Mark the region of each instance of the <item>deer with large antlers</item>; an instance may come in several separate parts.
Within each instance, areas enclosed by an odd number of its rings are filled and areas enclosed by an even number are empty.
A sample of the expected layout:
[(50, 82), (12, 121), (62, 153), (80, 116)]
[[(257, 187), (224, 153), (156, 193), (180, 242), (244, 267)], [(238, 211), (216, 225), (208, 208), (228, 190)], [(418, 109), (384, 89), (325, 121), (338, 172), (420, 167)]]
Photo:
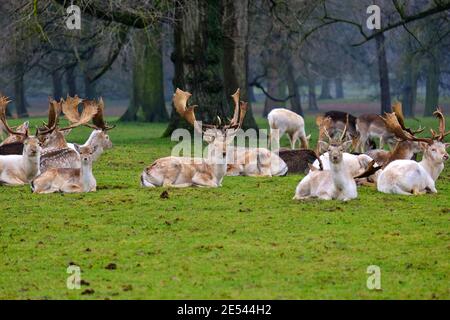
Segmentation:
[(343, 160), (343, 152), (353, 144), (351, 140), (344, 141), (348, 129), (346, 124), (341, 135), (338, 139), (330, 137), (325, 130), (325, 134), (328, 138), (328, 143), (321, 140), (318, 142), (322, 148), (327, 149), (330, 166), (330, 170), (319, 170), (311, 166), (311, 171), (301, 180), (296, 189), (294, 199), (301, 200), (311, 198), (318, 198), (322, 200), (327, 200), (336, 199), (346, 201), (357, 198), (357, 188), (354, 180)]
[[(38, 136), (44, 149), (41, 159), (41, 172), (44, 172), (50, 168), (80, 168), (81, 165), (79, 153), (73, 148), (69, 147), (65, 139), (65, 135), (73, 129), (82, 125), (86, 125), (95, 116), (98, 111), (98, 104), (92, 100), (83, 100), (75, 96), (74, 98), (70, 97), (58, 103), (54, 100), (50, 100), (49, 109), (49, 121), (45, 126), (38, 131)], [(71, 125), (61, 128), (58, 127), (58, 119), (61, 109), (69, 121)], [(81, 115), (78, 110), (78, 105), (83, 102), (83, 109)]]
[(0, 184), (13, 185), (21, 185), (30, 183), (40, 172), (39, 163), (40, 165), (40, 157), (41, 149), (39, 141), (36, 136), (30, 136), (27, 129), (25, 133), (14, 131), (8, 124), (6, 118), (6, 107), (10, 101), (6, 97), (2, 96), (0, 98), (0, 121), (3, 125), (9, 134), (21, 136), (23, 140), (23, 151), (22, 155), (4, 155), (0, 156)]
[(221, 127), (210, 125), (204, 125), (200, 126), (196, 120), (194, 110), (195, 106), (188, 106), (187, 103), (191, 93), (177, 89), (173, 97), (173, 104), (177, 112), (192, 125), (197, 132), (203, 134), (203, 138), (208, 144), (208, 154), (207, 158), (201, 158), (179, 157), (171, 156), (159, 159), (145, 169), (141, 176), (141, 186), (148, 187), (168, 186), (177, 187), (202, 186), (203, 187), (220, 187), (227, 170), (227, 145), (232, 142), (237, 131), (241, 126), (247, 110), (247, 103), (241, 102), (238, 110), (235, 110), (234, 115), (229, 124)]
[(439, 119), (439, 134), (431, 128), (432, 138), (417, 138), (411, 130), (407, 129), (401, 119), (397, 118), (394, 113), (384, 115), (384, 120), (393, 132), (404, 140), (415, 141), (419, 143), (423, 153), (423, 157), (421, 161), (417, 162), (413, 160), (396, 160), (388, 164), (381, 172), (378, 178), (377, 185), (378, 191), (385, 193), (390, 193), (406, 195), (414, 195), (428, 193), (436, 193), (435, 182), (444, 168), (444, 163), (450, 158), (446, 150), (450, 145), (449, 143), (445, 143), (444, 139), (450, 132), (445, 132), (445, 118), (441, 109), (438, 108), (433, 114)]

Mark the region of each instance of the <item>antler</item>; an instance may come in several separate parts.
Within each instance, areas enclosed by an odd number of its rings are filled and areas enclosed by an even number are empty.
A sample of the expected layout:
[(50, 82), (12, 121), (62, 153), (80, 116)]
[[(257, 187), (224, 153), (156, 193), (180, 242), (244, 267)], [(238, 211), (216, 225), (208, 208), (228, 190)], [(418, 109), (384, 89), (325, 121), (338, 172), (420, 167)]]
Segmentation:
[(37, 129), (37, 134), (41, 135), (43, 134), (47, 134), (55, 130), (58, 124), (59, 116), (61, 112), (62, 108), (62, 99), (59, 103), (50, 97), (49, 98), (48, 119), (48, 123), (44, 123), (44, 127), (41, 127)]
[(346, 136), (348, 127), (349, 125), (349, 114), (347, 114), (346, 119), (346, 123), (344, 127), (344, 129), (339, 139), (339, 142), (342, 142)]
[(443, 141), (446, 135), (450, 134), (450, 131), (446, 132), (445, 131), (445, 118), (443, 114), (442, 110), (439, 106), (433, 114), (433, 115), (439, 119), (439, 134), (438, 134), (432, 129), (430, 129), (430, 130), (432, 134), (432, 138), (433, 140), (437, 139), (439, 141)]
[(11, 128), (8, 124), (6, 118), (6, 111), (7, 105), (12, 101), (8, 99), (8, 98), (4, 96), (0, 96), (0, 120), (3, 124), (8, 133), (15, 135), (26, 137), (28, 137), (28, 129), (24, 132), (26, 133), (18, 132), (17, 132), (11, 129)]
[(230, 126), (234, 126), (238, 125), (238, 121), (240, 117), (240, 113), (239, 109), (240, 105), (240, 89), (239, 87), (233, 95), (231, 95), (231, 96), (234, 102), (234, 112), (233, 117), (230, 122)]
[[(62, 106), (63, 112), (71, 124), (67, 127), (59, 129), (62, 130), (66, 130), (71, 129), (77, 127), (81, 125), (85, 125), (97, 114), (98, 108), (98, 104), (93, 100), (85, 100), (79, 99), (76, 95), (75, 98), (68, 97), (66, 101), (63, 100)], [(78, 110), (78, 105), (81, 101), (83, 104), (83, 110), (80, 116)]]
[(402, 129), (413, 135), (423, 132), (425, 128), (424, 128), (418, 127), (420, 128), (414, 131), (409, 128), (406, 128), (405, 124), (404, 117), (402, 110), (402, 103), (398, 102), (396, 102), (392, 107), (392, 112), (395, 113), (395, 114), (400, 125)]
[(419, 141), (421, 142), (432, 143), (432, 139), (426, 138), (418, 138), (414, 136), (414, 133), (409, 130), (407, 130), (403, 129), (395, 112), (391, 113), (385, 113), (385, 117), (381, 116), (380, 117), (384, 122), (389, 131), (391, 131), (397, 137), (402, 140)]
[(191, 93), (180, 90), (182, 89), (177, 88), (173, 96), (173, 104), (178, 114), (194, 127), (194, 129), (201, 133), (202, 131), (196, 120), (194, 110), (197, 106), (196, 105), (192, 106), (187, 106), (187, 102), (192, 95)]
[(104, 119), (104, 108), (105, 108), (103, 99), (100, 96), (97, 106), (98, 108), (96, 113), (93, 118), (93, 123), (97, 130), (98, 129), (104, 131), (110, 130), (116, 127), (114, 126), (116, 125), (110, 126), (109, 127)]

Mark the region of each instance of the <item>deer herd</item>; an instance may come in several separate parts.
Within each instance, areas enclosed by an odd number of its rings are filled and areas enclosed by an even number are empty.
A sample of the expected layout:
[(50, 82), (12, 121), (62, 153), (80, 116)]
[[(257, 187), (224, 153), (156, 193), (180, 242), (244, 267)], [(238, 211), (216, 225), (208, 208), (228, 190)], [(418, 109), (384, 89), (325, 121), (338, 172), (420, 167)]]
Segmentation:
[[(140, 178), (142, 187), (220, 187), (225, 176), (284, 176), (300, 163), (302, 168), (307, 168), (305, 177), (296, 186), (294, 200), (313, 198), (325, 200), (335, 199), (345, 201), (358, 198), (357, 185), (375, 185), (379, 192), (406, 195), (414, 195), (437, 192), (435, 184), (449, 156), (446, 150), (450, 144), (443, 141), (450, 131), (445, 131), (445, 118), (440, 107), (433, 113), (439, 121), (439, 131), (430, 130), (431, 136), (427, 138), (417, 136), (425, 129), (412, 130), (406, 127), (400, 102), (393, 105), (392, 112), (382, 116), (368, 114), (355, 117), (342, 111), (330, 111), (316, 117), (319, 134), (316, 150), (309, 150), (310, 135), (306, 135), (304, 119), (300, 115), (283, 108), (273, 109), (268, 115), (270, 148), (235, 146), (235, 137), (240, 134), (248, 107), (246, 102), (241, 101), (239, 89), (231, 96), (235, 111), (228, 123), (202, 124), (195, 119), (195, 107), (188, 104), (191, 93), (177, 89), (173, 97), (174, 110), (191, 125), (207, 144), (206, 157), (170, 156), (158, 159), (143, 170)], [(0, 185), (30, 185), (33, 193), (67, 193), (96, 191), (97, 183), (93, 173), (93, 165), (104, 151), (113, 147), (107, 131), (114, 129), (104, 121), (104, 100), (85, 100), (76, 96), (56, 101), (49, 98), (48, 121), (36, 129), (34, 135), (30, 135), (30, 126), (28, 122), (14, 128), (9, 126), (6, 117), (6, 110), (9, 100), (0, 94), (0, 137), (6, 135), (0, 145)], [(84, 145), (66, 142), (66, 136), (74, 129), (81, 126), (89, 127), (93, 130)], [(279, 140), (285, 133), (289, 138), (291, 150), (279, 149)], [(60, 126), (60, 115), (65, 115), (68, 124), (65, 128)], [(295, 149), (297, 140), (300, 140), (301, 149)], [(420, 163), (415, 160), (418, 154), (422, 154)]]

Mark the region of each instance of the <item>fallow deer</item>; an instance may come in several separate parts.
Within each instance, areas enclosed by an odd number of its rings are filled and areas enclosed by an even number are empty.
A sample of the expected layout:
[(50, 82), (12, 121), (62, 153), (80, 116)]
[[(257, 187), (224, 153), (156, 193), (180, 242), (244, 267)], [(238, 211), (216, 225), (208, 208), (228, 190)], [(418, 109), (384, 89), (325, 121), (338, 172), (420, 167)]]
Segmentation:
[(271, 144), (276, 142), (278, 147), (279, 143), (279, 139), (286, 133), (290, 141), (291, 149), (295, 149), (295, 146), (298, 139), (301, 143), (301, 148), (305, 149), (309, 148), (308, 140), (310, 139), (310, 135), (306, 136), (305, 129), (305, 123), (303, 117), (292, 111), (284, 108), (276, 108), (269, 113), (267, 117), (269, 123), (270, 129)]
[(97, 184), (94, 176), (92, 172), (92, 165), (94, 158), (95, 148), (91, 148), (90, 146), (80, 147), (81, 168), (51, 168), (34, 179), (31, 183), (31, 188), (33, 193), (52, 193), (56, 192), (69, 193), (95, 192)]
[(356, 149), (359, 152), (364, 153), (366, 149), (369, 139), (374, 138), (379, 138), (379, 149), (383, 149), (386, 142), (391, 148), (395, 145), (396, 140), (394, 134), (388, 130), (383, 120), (376, 114), (363, 114), (357, 118), (356, 123), (356, 128), (359, 133), (359, 140)]
[(23, 151), (22, 155), (4, 155), (0, 156), (0, 184), (11, 185), (21, 185), (30, 183), (40, 172), (39, 166), (41, 149), (38, 138), (35, 136), (30, 136), (27, 129), (25, 133), (15, 131), (11, 128), (9, 126), (6, 119), (6, 109), (7, 105), (10, 101), (5, 97), (1, 95), (0, 100), (0, 121), (4, 126), (8, 133), (12, 135), (19, 135), (23, 141)]
[(311, 198), (318, 198), (322, 200), (327, 200), (336, 199), (346, 201), (357, 198), (357, 188), (354, 179), (343, 160), (343, 154), (347, 148), (351, 147), (352, 141), (350, 140), (344, 141), (347, 129), (346, 125), (339, 139), (332, 138), (326, 133), (329, 143), (322, 141), (317, 142), (327, 149), (330, 165), (330, 170), (318, 170), (311, 166), (311, 171), (301, 180), (296, 189), (295, 195), (293, 199), (300, 200)]
[[(98, 111), (98, 106), (96, 102), (92, 100), (82, 100), (76, 96), (73, 98), (69, 97), (59, 103), (55, 101), (50, 101), (49, 110), (49, 123), (43, 128), (44, 132), (37, 132), (44, 149), (41, 159), (41, 172), (44, 172), (50, 168), (80, 168), (81, 164), (78, 152), (68, 146), (65, 139), (65, 134), (74, 128), (88, 123)], [(68, 127), (60, 128), (57, 125), (60, 111), (61, 109), (70, 123)], [(81, 114), (78, 111), (78, 103), (83, 102), (83, 110)], [(50, 124), (52, 129), (46, 129)]]
[(389, 193), (405, 195), (414, 195), (428, 193), (437, 193), (435, 182), (444, 168), (444, 163), (450, 158), (446, 150), (450, 145), (449, 143), (445, 143), (444, 139), (450, 132), (445, 132), (445, 119), (441, 109), (438, 108), (433, 114), (439, 119), (439, 135), (431, 128), (432, 138), (417, 138), (410, 132), (404, 129), (404, 125), (400, 123), (394, 113), (385, 115), (385, 123), (399, 136), (404, 140), (417, 141), (423, 150), (423, 157), (421, 161), (417, 162), (413, 160), (396, 160), (388, 164), (381, 172), (378, 177), (377, 186), (378, 191), (385, 193)]
[(175, 110), (193, 126), (196, 131), (203, 134), (203, 138), (208, 144), (208, 158), (201, 158), (179, 157), (171, 156), (159, 159), (145, 169), (141, 176), (141, 186), (148, 187), (168, 186), (177, 187), (202, 186), (203, 187), (220, 187), (227, 170), (227, 145), (232, 142), (235, 136), (236, 132), (241, 126), (247, 110), (247, 104), (243, 102), (240, 103), (239, 109), (235, 109), (235, 112), (230, 124), (221, 128), (211, 125), (201, 126), (197, 123), (194, 112), (195, 106), (187, 106), (188, 100), (191, 96), (191, 93), (182, 91), (178, 87), (173, 97), (173, 103)]
[[(23, 141), (26, 137), (10, 134), (0, 144), (0, 155), (21, 155), (23, 152)], [(29, 122), (27, 121), (15, 128), (13, 126), (12, 129), (16, 132), (25, 134), (29, 127)], [(2, 125), (4, 128), (3, 124)]]

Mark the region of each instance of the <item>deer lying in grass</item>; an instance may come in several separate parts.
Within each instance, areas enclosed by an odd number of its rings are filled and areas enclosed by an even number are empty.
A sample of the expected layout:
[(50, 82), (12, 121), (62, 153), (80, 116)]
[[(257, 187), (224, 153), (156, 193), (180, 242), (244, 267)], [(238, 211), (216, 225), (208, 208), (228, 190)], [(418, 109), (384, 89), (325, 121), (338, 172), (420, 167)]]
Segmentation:
[(5, 97), (1, 95), (0, 100), (0, 122), (2, 123), (9, 134), (21, 136), (23, 140), (23, 151), (22, 155), (4, 155), (0, 156), (0, 184), (13, 185), (21, 185), (30, 183), (40, 172), (39, 168), (41, 148), (37, 137), (28, 135), (28, 129), (25, 133), (13, 131), (8, 125), (6, 118), (6, 109), (7, 105), (10, 101)]
[(308, 149), (309, 147), (308, 140), (310, 139), (310, 135), (306, 137), (305, 129), (305, 125), (303, 117), (294, 112), (284, 108), (276, 108), (269, 113), (267, 117), (269, 123), (270, 129), (270, 134), (271, 140), (274, 139), (273, 143), (277, 143), (279, 146), (279, 139), (286, 133), (290, 141), (291, 149), (295, 149), (296, 141), (300, 140), (301, 144), (301, 148)]
[(341, 136), (338, 140), (332, 138), (325, 132), (328, 138), (329, 142), (319, 141), (322, 146), (327, 149), (330, 165), (330, 170), (318, 170), (311, 166), (311, 170), (308, 175), (303, 178), (298, 185), (293, 199), (300, 200), (311, 198), (318, 198), (322, 200), (327, 200), (336, 199), (346, 201), (357, 198), (357, 189), (356, 184), (346, 165), (343, 160), (343, 152), (352, 145), (352, 141), (343, 141), (346, 136), (346, 125)]
[(437, 193), (435, 186), (435, 182), (444, 168), (444, 163), (450, 158), (446, 150), (450, 145), (449, 143), (444, 143), (444, 139), (450, 132), (445, 132), (445, 119), (442, 110), (438, 109), (434, 114), (439, 120), (439, 134), (432, 130), (432, 138), (417, 138), (410, 132), (404, 129), (404, 125), (400, 123), (394, 113), (386, 115), (385, 121), (395, 132), (397, 136), (401, 136), (403, 140), (418, 141), (423, 151), (423, 156), (422, 161), (418, 162), (411, 160), (396, 160), (388, 164), (381, 172), (378, 177), (377, 186), (378, 191), (385, 193), (391, 193), (405, 195), (414, 195), (428, 193)]
[(247, 103), (241, 102), (239, 112), (234, 116), (229, 125), (220, 128), (216, 126), (206, 125), (207, 129), (204, 130), (205, 126), (200, 127), (196, 120), (194, 112), (195, 106), (187, 106), (188, 99), (192, 96), (190, 93), (177, 89), (173, 97), (173, 103), (175, 110), (193, 126), (195, 130), (203, 134), (203, 138), (208, 144), (208, 158), (201, 158), (179, 157), (171, 156), (159, 159), (145, 169), (141, 176), (141, 186), (148, 187), (168, 186), (177, 187), (202, 186), (203, 187), (217, 187), (221, 186), (224, 175), (225, 176), (227, 169), (226, 155), (227, 151), (227, 145), (232, 142), (235, 136), (236, 132), (241, 126), (247, 110)]
[[(81, 165), (79, 153), (74, 149), (69, 147), (64, 136), (71, 130), (76, 127), (87, 124), (94, 116), (98, 110), (98, 104), (94, 101), (81, 99), (76, 96), (73, 98), (69, 97), (59, 103), (53, 100), (50, 101), (49, 110), (49, 123), (45, 125), (42, 132), (38, 130), (38, 136), (44, 149), (41, 159), (41, 172), (44, 172), (50, 168), (80, 168)], [(67, 127), (61, 128), (58, 127), (58, 119), (61, 109), (71, 124)], [(78, 103), (83, 102), (83, 110), (80, 116), (78, 110)]]
[(95, 148), (89, 146), (80, 148), (81, 168), (51, 168), (34, 179), (31, 184), (32, 193), (52, 193), (56, 192), (71, 193), (92, 192), (96, 192), (96, 180), (92, 172), (92, 165), (94, 158)]
[(384, 122), (377, 114), (366, 114), (359, 116), (356, 120), (356, 128), (359, 133), (359, 140), (356, 149), (359, 152), (365, 153), (367, 145), (370, 138), (379, 138), (379, 148), (383, 150), (385, 142), (392, 148), (395, 144), (395, 135), (389, 131)]

